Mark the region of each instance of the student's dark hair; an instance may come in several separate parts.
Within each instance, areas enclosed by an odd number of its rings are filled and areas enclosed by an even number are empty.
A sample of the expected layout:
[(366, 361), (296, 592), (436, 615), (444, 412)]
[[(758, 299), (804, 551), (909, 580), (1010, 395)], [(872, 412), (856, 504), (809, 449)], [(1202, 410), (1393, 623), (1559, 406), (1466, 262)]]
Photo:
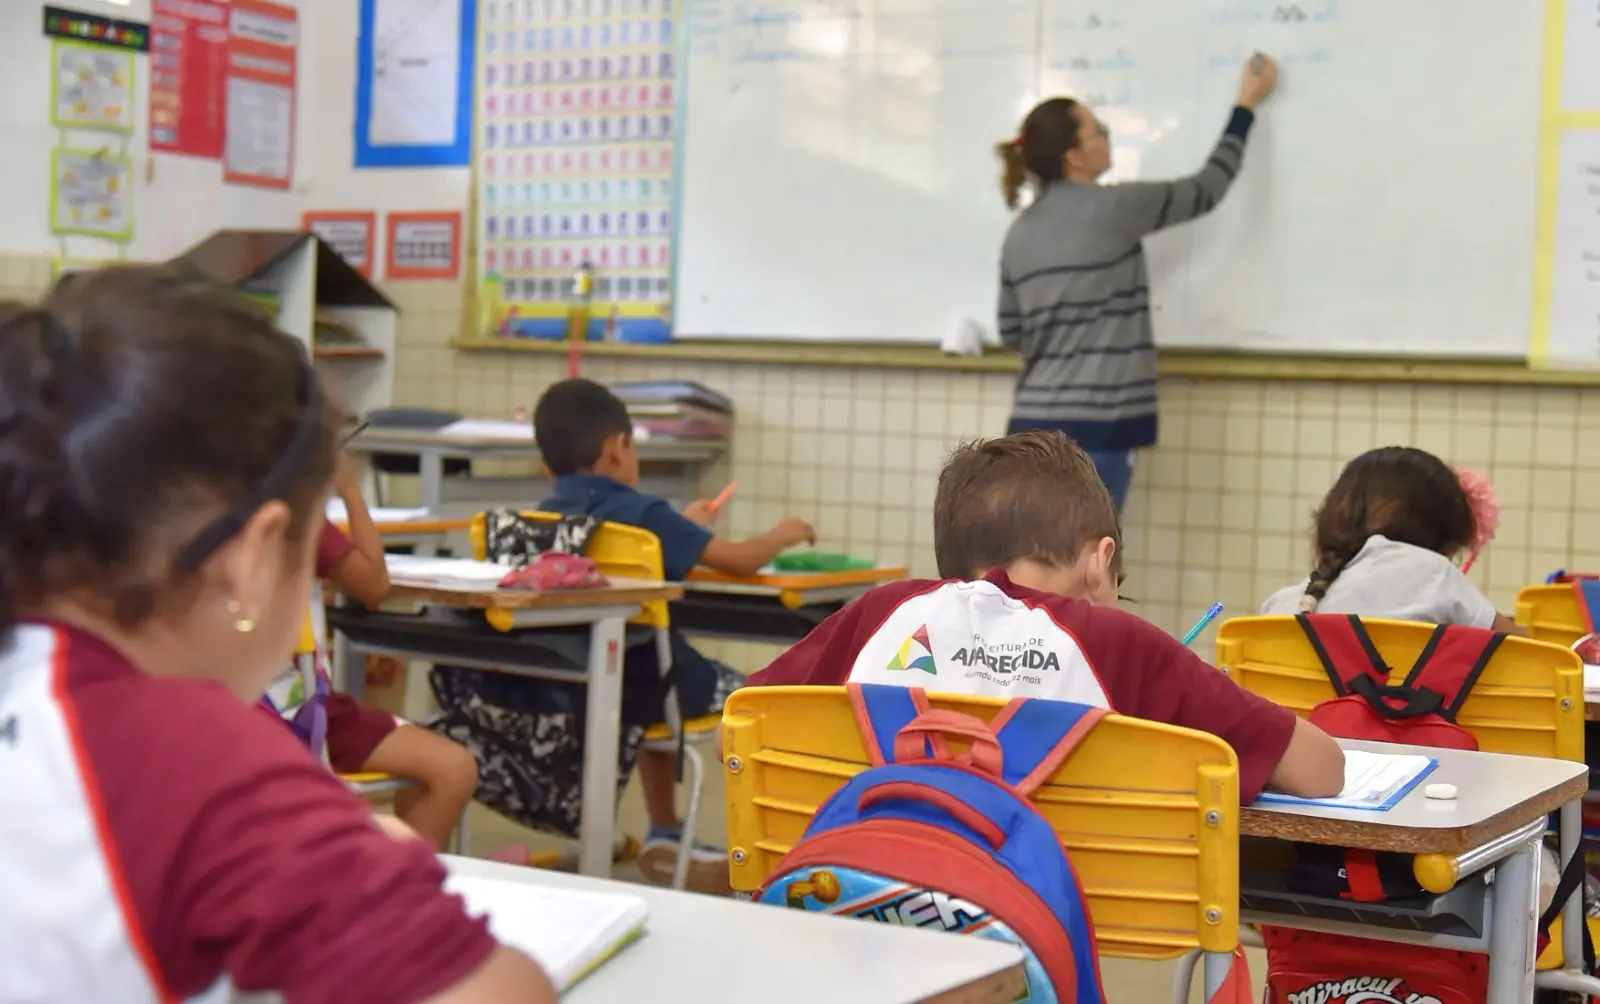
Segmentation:
[(1357, 555), (1371, 536), (1378, 535), (1450, 557), (1471, 544), (1476, 532), (1475, 517), (1456, 471), (1432, 454), (1417, 448), (1392, 446), (1371, 450), (1349, 461), (1314, 516), (1315, 563), (1301, 605), (1304, 612), (1312, 612), (1347, 565)]
[(104, 613), (128, 629), (182, 600), (196, 570), (237, 531), (261, 503), (280, 498), (292, 509), (291, 536), (301, 540), (320, 510), (337, 449), (335, 421), (301, 345), (275, 327), (259, 307), (228, 288), (190, 271), (164, 266), (125, 266), (78, 274), (56, 286), (38, 306), (0, 303), (0, 635), (10, 629), (20, 612), (62, 595), (103, 598)]
[(561, 381), (548, 387), (536, 405), (533, 418), (535, 438), (544, 463), (553, 475), (561, 476), (591, 469), (599, 459), (607, 440), (619, 433), (632, 435), (633, 424), (626, 407), (607, 387), (593, 381), (579, 378)]
[(934, 548), (940, 577), (966, 579), (1025, 558), (1069, 568), (1088, 544), (1109, 536), (1117, 542), (1112, 571), (1120, 571), (1122, 558), (1119, 516), (1108, 490), (1087, 454), (1062, 432), (1052, 430), (1031, 430), (996, 439), (967, 441), (951, 453), (940, 475), (934, 505)]
[(1035, 106), (1026, 116), (1017, 136), (996, 145), (996, 151), (1003, 164), (1001, 187), (1007, 206), (1014, 209), (1018, 206), (1022, 190), (1031, 176), (1039, 185), (1058, 180), (1063, 176), (1063, 161), (1067, 152), (1077, 146), (1079, 139), (1078, 102), (1070, 98), (1058, 97), (1048, 99)]

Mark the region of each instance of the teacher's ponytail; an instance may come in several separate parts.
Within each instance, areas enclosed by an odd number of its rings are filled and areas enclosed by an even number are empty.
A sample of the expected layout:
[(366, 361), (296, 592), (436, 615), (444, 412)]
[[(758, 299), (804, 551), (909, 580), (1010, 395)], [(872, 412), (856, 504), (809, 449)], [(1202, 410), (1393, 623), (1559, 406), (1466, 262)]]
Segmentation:
[(1015, 210), (1020, 203), (1022, 190), (1030, 179), (1040, 186), (1063, 178), (1063, 163), (1066, 153), (1077, 145), (1079, 132), (1077, 112), (1078, 102), (1070, 98), (1056, 97), (1041, 102), (1028, 113), (1016, 137), (996, 145), (996, 152), (1003, 164), (1001, 187), (1007, 206)]
[(1007, 207), (1015, 210), (1019, 204), (1022, 190), (1027, 181), (1027, 169), (1023, 156), (1021, 139), (1012, 139), (996, 144), (996, 152), (1002, 163), (1001, 187)]

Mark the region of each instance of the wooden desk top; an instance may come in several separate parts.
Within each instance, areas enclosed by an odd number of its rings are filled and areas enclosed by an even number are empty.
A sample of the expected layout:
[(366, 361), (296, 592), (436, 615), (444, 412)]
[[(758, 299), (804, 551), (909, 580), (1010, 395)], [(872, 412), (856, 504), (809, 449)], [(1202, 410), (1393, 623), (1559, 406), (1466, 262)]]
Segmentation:
[[(1438, 767), (1387, 812), (1341, 809), (1310, 805), (1271, 803), (1246, 807), (1241, 815), (1240, 834), (1379, 851), (1461, 854), (1548, 814), (1583, 795), (1589, 786), (1587, 765), (1561, 760), (1444, 749), (1403, 746), (1352, 740), (1340, 740), (1344, 748), (1424, 755), (1438, 759)], [(1426, 799), (1424, 789), (1434, 783), (1455, 784), (1459, 797), (1450, 801)]]
[(678, 584), (623, 581), (603, 588), (558, 590), (540, 592), (438, 584), (429, 585), (393, 583), (389, 596), (393, 599), (408, 599), (467, 609), (565, 609), (589, 607), (636, 606), (659, 600), (675, 600), (682, 597), (682, 588)]
[[(426, 518), (428, 519), (375, 522), (375, 526), (381, 536), (391, 536), (437, 534), (464, 532), (471, 528), (473, 519), (454, 519)], [(348, 524), (344, 521), (335, 521), (335, 525), (342, 531), (348, 532)]]
[(776, 591), (791, 590), (801, 591), (833, 588), (856, 585), (874, 585), (906, 578), (907, 568), (895, 566), (880, 566), (872, 568), (833, 572), (772, 572), (749, 577), (735, 577), (706, 567), (697, 567), (691, 571), (686, 582), (688, 586), (721, 584), (751, 587)]

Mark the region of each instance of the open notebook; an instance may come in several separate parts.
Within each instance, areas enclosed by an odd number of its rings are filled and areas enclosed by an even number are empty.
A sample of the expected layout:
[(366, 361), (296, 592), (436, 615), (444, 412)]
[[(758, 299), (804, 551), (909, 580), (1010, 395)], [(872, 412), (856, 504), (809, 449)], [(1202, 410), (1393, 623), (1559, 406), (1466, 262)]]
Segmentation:
[(494, 589), (511, 569), (496, 564), (466, 559), (439, 558), (424, 556), (389, 554), (384, 557), (390, 578), (394, 583), (461, 589)]
[(498, 940), (536, 958), (559, 989), (564, 992), (644, 933), (649, 909), (640, 897), (622, 894), (588, 892), (478, 877), (451, 875), (445, 883), (447, 890), (463, 896), (470, 914), (487, 916), (490, 930)]
[(1392, 807), (1423, 779), (1437, 767), (1438, 760), (1425, 756), (1408, 754), (1390, 754), (1346, 749), (1345, 754), (1345, 784), (1339, 795), (1329, 798), (1307, 799), (1265, 791), (1258, 799), (1258, 803), (1303, 804), (1362, 810), (1385, 811)]

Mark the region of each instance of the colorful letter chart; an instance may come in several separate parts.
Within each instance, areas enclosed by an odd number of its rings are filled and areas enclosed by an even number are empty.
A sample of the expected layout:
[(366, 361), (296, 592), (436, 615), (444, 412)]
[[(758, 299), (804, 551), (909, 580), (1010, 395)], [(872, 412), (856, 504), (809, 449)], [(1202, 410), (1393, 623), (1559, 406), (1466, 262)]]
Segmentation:
[[(566, 304), (574, 271), (588, 261), (596, 276), (592, 317), (625, 322), (647, 319), (663, 329), (668, 313), (676, 102), (676, 0), (484, 0), (480, 8), (479, 229), (480, 275), (500, 280), (499, 297), (518, 317), (552, 317), (551, 304)], [(547, 334), (524, 320), (518, 333)]]

